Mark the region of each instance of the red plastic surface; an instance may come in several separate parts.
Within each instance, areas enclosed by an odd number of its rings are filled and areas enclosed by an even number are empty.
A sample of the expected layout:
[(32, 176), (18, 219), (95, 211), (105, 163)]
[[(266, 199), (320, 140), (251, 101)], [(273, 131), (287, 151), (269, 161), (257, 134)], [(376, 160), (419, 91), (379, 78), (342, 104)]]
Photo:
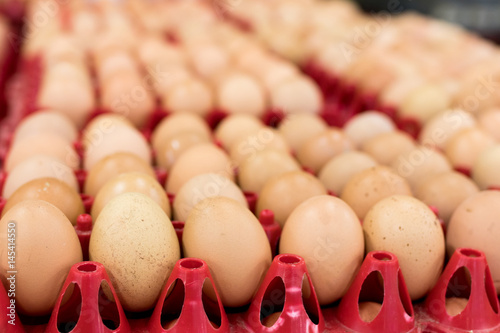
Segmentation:
[(244, 195), (248, 204), (249, 210), (255, 213), (256, 206), (258, 198), (257, 194), (254, 192), (246, 192), (245, 190)]
[(181, 250), (182, 252), (182, 240), (184, 227), (185, 223), (182, 221), (172, 221), (173, 226), (177, 236)]
[(271, 248), (273, 257), (278, 253), (278, 243), (281, 233), (281, 227), (278, 222), (274, 218), (274, 214), (271, 210), (265, 209), (259, 214), (259, 220), (267, 236), (270, 243)]
[(76, 233), (78, 237), (82, 248), (83, 260), (89, 260), (89, 243), (92, 230), (92, 226), (93, 222), (91, 216), (87, 214), (82, 214), (78, 216), (77, 221), (75, 228)]
[(2, 283), (0, 283), (0, 307), (5, 311), (0, 317), (0, 332), (9, 333), (20, 333), (24, 332), (23, 326), (17, 315), (15, 308), (16, 307), (15, 302), (11, 304), (11, 300), (8, 296), (8, 294), (4, 287)]

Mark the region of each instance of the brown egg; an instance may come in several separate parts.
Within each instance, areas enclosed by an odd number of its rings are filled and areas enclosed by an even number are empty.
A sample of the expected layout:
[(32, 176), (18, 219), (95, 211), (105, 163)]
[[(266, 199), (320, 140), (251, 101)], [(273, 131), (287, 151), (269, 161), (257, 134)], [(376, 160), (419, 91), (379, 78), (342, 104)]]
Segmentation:
[(481, 113), (477, 118), (477, 125), (486, 132), (497, 141), (500, 141), (500, 131), (497, 129), (500, 128), (500, 109), (492, 109)]
[(297, 151), (297, 158), (301, 165), (310, 169), (316, 173), (332, 158), (343, 153), (354, 149), (354, 145), (348, 137), (343, 132), (343, 131), (337, 128), (331, 128), (312, 137), (303, 143)]
[(263, 209), (269, 209), (273, 211), (277, 222), (283, 227), (288, 217), (295, 207), (306, 200), (314, 196), (327, 194), (326, 190), (319, 180), (307, 172), (301, 171), (291, 171), (271, 179), (265, 184), (260, 193), (257, 203), (256, 210), (259, 214)]
[(85, 150), (84, 163), (84, 169), (89, 170), (102, 159), (117, 152), (129, 152), (134, 154), (143, 159), (146, 163), (151, 164), (152, 158), (151, 150), (144, 136), (138, 131), (136, 129), (123, 126), (115, 126), (117, 127), (112, 127), (108, 133), (104, 133), (102, 140), (98, 141), (94, 141), (91, 145), (87, 146)]
[(222, 48), (217, 45), (209, 43), (205, 43), (199, 44), (197, 43), (189, 48), (189, 56), (194, 70), (201, 76), (209, 79), (217, 77), (227, 69), (230, 61), (229, 56)]
[(318, 114), (321, 110), (323, 106), (323, 97), (320, 90), (314, 81), (308, 77), (302, 76), (298, 76), (291, 79), (283, 81), (279, 84), (275, 86), (269, 91), (272, 108), (280, 110), (287, 114), (298, 114), (303, 113), (314, 114)]
[(480, 191), (475, 183), (469, 178), (458, 172), (445, 172), (436, 175), (419, 184), (416, 189), (415, 193), (415, 197), (427, 204), (438, 208), (439, 216), (447, 224), (453, 212), (464, 200)]
[(248, 203), (241, 189), (234, 183), (226, 177), (213, 173), (206, 173), (195, 176), (185, 183), (176, 194), (173, 206), (175, 220), (182, 221), (186, 221), (193, 207), (199, 202), (210, 197), (218, 197), (220, 196), (232, 199), (238, 202), (248, 208)]
[(7, 201), (2, 212), (2, 216), (18, 203), (25, 200), (42, 200), (50, 203), (60, 209), (74, 226), (76, 223), (77, 217), (81, 214), (85, 213), (83, 204), (79, 193), (62, 181), (55, 178), (38, 178), (26, 183), (17, 189)]
[(364, 220), (367, 213), (373, 205), (383, 199), (393, 195), (406, 195), (411, 196), (412, 192), (408, 183), (405, 179), (396, 174), (392, 169), (385, 166), (376, 166), (360, 172), (350, 178), (346, 184), (341, 194), (341, 199), (345, 201), (354, 211), (361, 220)]
[(69, 186), (76, 191), (78, 191), (78, 182), (72, 169), (58, 159), (49, 156), (41, 155), (34, 155), (19, 164), (9, 172), (3, 188), (3, 192), (2, 196), (7, 200), (21, 186), (30, 181), (35, 179), (49, 177), (58, 179), (64, 182)]
[(51, 133), (64, 139), (67, 143), (72, 143), (77, 139), (78, 135), (77, 128), (64, 114), (54, 111), (40, 111), (31, 114), (24, 118), (18, 125), (15, 130), (12, 140), (12, 144), (13, 144), (20, 140), (33, 136), (39, 136)]
[(219, 174), (228, 178), (232, 181), (234, 181), (234, 174), (233, 167), (229, 158), (225, 152), (213, 144), (207, 143), (203, 143), (192, 147), (183, 153), (172, 166), (165, 187), (168, 193), (177, 193), (184, 184), (190, 179), (197, 175), (211, 172)]
[(186, 151), (192, 147), (199, 144), (204, 143), (209, 143), (210, 139), (202, 134), (195, 132), (189, 132), (182, 132), (170, 137), (161, 143), (158, 150), (156, 154), (157, 165), (163, 167), (167, 172), (179, 157)]
[(420, 146), (399, 156), (392, 165), (393, 169), (401, 176), (406, 179), (412, 188), (415, 189), (420, 183), (424, 182), (429, 178), (439, 173), (451, 171), (451, 166), (445, 156), (441, 153), (433, 149), (422, 146)]
[(300, 77), (297, 67), (288, 62), (271, 60), (262, 72), (260, 77), (263, 84), (266, 89), (270, 91), (275, 87), (286, 81), (295, 79)]
[(400, 131), (394, 131), (380, 134), (364, 142), (362, 146), (362, 150), (373, 157), (378, 163), (385, 165), (391, 165), (396, 160), (398, 156), (412, 150), (417, 146), (414, 140), (407, 133)]
[(366, 111), (355, 116), (344, 125), (344, 132), (357, 147), (361, 147), (366, 141), (375, 137), (383, 133), (391, 132), (396, 130), (394, 123), (388, 116), (375, 111)]
[(107, 113), (98, 116), (94, 118), (87, 124), (82, 132), (82, 143), (84, 147), (95, 145), (97, 143), (102, 141), (105, 135), (113, 131), (114, 127), (121, 126), (129, 127), (133, 128), (133, 124), (126, 118), (121, 115), (111, 113)]
[[(0, 274), (3, 281), (12, 275), (9, 271), (15, 270), (15, 300), (16, 310), (23, 314), (33, 316), (48, 315), (52, 310), (58, 297), (63, 284), (72, 265), (82, 261), (82, 252), (79, 240), (71, 223), (68, 219), (58, 208), (43, 200), (25, 200), (13, 206), (0, 220), (0, 232), (5, 235), (14, 235), (15, 241), (15, 261), (11, 260), (8, 248), (8, 238), (5, 236), (1, 238), (0, 243), (2, 250), (0, 254)], [(14, 268), (8, 262), (13, 261)]]
[(426, 83), (411, 91), (404, 99), (400, 107), (399, 113), (401, 117), (406, 117), (416, 119), (421, 123), (425, 123), (436, 114), (448, 109), (451, 105), (451, 98), (449, 94), (442, 85), (430, 83)]
[(376, 166), (377, 162), (372, 157), (365, 153), (357, 151), (347, 151), (336, 156), (329, 160), (323, 167), (319, 173), (318, 178), (328, 190), (339, 196), (342, 192), (346, 183), (355, 175), (362, 171)]
[(85, 183), (84, 189), (84, 193), (89, 195), (95, 197), (103, 185), (111, 178), (122, 173), (131, 172), (141, 172), (155, 178), (155, 171), (149, 164), (134, 154), (123, 152), (119, 152), (106, 157), (101, 160), (92, 167), (88, 172)]
[(184, 132), (193, 132), (197, 133), (202, 137), (209, 139), (211, 136), (211, 132), (206, 122), (198, 115), (187, 113), (176, 113), (165, 118), (158, 124), (153, 132), (151, 139), (152, 148), (159, 152), (161, 144), (171, 137)]
[(495, 145), (495, 140), (483, 130), (474, 126), (473, 128), (465, 128), (454, 134), (448, 141), (445, 148), (445, 154), (452, 166), (456, 168), (459, 167), (471, 169), (475, 162), (482, 152)]
[(266, 234), (256, 217), (245, 207), (236, 201), (223, 197), (213, 197), (201, 201), (193, 208), (186, 221), (182, 239), (184, 256), (199, 258), (205, 261), (211, 269), (213, 278), (223, 304), (228, 307), (238, 307), (248, 304), (256, 291), (271, 263), (271, 249)]
[(217, 106), (221, 109), (229, 113), (239, 113), (257, 116), (261, 116), (267, 108), (267, 102), (265, 92), (261, 84), (252, 77), (243, 73), (234, 72), (226, 76), (218, 82), (216, 93), (217, 99)]
[(122, 173), (112, 178), (105, 183), (98, 192), (94, 200), (91, 213), (94, 223), (100, 213), (107, 203), (117, 196), (123, 193), (132, 192), (141, 193), (148, 196), (155, 201), (166, 214), (170, 217), (171, 213), (170, 204), (166, 194), (163, 188), (154, 177), (142, 172), (125, 172), (127, 173)]
[(356, 215), (348, 205), (338, 198), (326, 195), (312, 197), (298, 205), (291, 213), (287, 219), (280, 238), (280, 253), (289, 253), (296, 254), (304, 258), (320, 304), (324, 305), (332, 303), (342, 297), (346, 292), (361, 264), (364, 256), (364, 241), (362, 227)]
[(274, 149), (289, 153), (290, 149), (286, 142), (279, 132), (276, 129), (265, 127), (248, 135), (239, 136), (232, 144), (229, 150), (229, 154), (235, 165), (239, 166), (247, 159), (253, 159), (258, 152), (268, 149)]
[(366, 215), (363, 225), (367, 252), (374, 251), (387, 251), (396, 255), (411, 299), (416, 300), (425, 296), (435, 284), (441, 273), (445, 256), (445, 241), (442, 228), (435, 214), (427, 205), (412, 197), (401, 195), (395, 195), (386, 198), (375, 204)]
[(328, 126), (326, 122), (320, 117), (310, 114), (297, 114), (293, 115), (289, 115), (279, 124), (278, 129), (281, 134), (287, 142), (290, 147), (293, 151), (297, 151), (304, 142), (313, 137), (327, 130)]
[(256, 132), (261, 129), (265, 128), (265, 127), (261, 120), (255, 116), (244, 114), (231, 114), (221, 121), (221, 122), (217, 127), (215, 131), (215, 138), (221, 142), (223, 147), (229, 149), (234, 142), (241, 136), (245, 136)]
[(187, 80), (179, 82), (166, 91), (162, 99), (162, 104), (165, 109), (174, 113), (185, 112), (204, 116), (212, 110), (214, 106), (213, 94), (208, 85), (203, 80), (192, 78)]
[(25, 160), (35, 155), (44, 155), (53, 157), (63, 162), (72, 169), (77, 169), (80, 164), (80, 160), (72, 144), (63, 138), (52, 134), (44, 134), (39, 136), (31, 136), (21, 140), (18, 140), (15, 144), (11, 146), (5, 161), (4, 169), (8, 172)]

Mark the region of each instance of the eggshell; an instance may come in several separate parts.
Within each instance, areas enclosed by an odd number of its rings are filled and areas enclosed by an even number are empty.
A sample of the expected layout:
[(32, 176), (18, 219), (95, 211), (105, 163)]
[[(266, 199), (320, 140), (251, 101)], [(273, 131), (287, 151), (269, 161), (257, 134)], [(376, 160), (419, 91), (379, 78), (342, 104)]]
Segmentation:
[(171, 214), (170, 204), (166, 194), (163, 188), (154, 177), (142, 172), (125, 172), (127, 173), (122, 173), (112, 178), (103, 185), (95, 197), (92, 208), (91, 214), (95, 222), (100, 213), (107, 203), (117, 196), (123, 193), (132, 192), (141, 193), (148, 196), (155, 201), (166, 214), (169, 218)]
[(21, 186), (30, 181), (35, 179), (49, 177), (58, 179), (64, 182), (69, 186), (76, 191), (78, 191), (78, 182), (72, 169), (58, 159), (49, 156), (41, 155), (34, 155), (19, 164), (9, 172), (3, 188), (3, 192), (2, 196), (7, 199)]
[(234, 181), (234, 173), (232, 164), (226, 153), (215, 145), (208, 143), (204, 143), (193, 146), (182, 154), (173, 165), (170, 171), (165, 187), (168, 193), (177, 193), (180, 189), (187, 181), (195, 176), (200, 174), (213, 172), (228, 178), (232, 181)]
[(161, 143), (156, 153), (157, 164), (163, 168), (168, 172), (172, 166), (179, 157), (186, 151), (192, 147), (199, 144), (204, 143), (208, 143), (210, 142), (209, 138), (197, 132), (186, 131), (170, 137)]
[[(27, 315), (36, 316), (49, 314), (54, 306), (61, 288), (72, 265), (82, 261), (82, 252), (79, 240), (71, 223), (65, 215), (57, 208), (48, 202), (40, 200), (25, 200), (13, 206), (0, 220), (0, 230), (4, 235), (15, 234), (15, 289), (16, 311)], [(3, 237), (0, 242), (2, 249), (0, 256), (0, 273), (4, 283), (11, 274), (7, 272), (12, 270), (8, 263), (8, 249), (7, 237)]]
[(272, 128), (264, 127), (248, 135), (241, 135), (232, 143), (229, 150), (229, 154), (233, 162), (238, 166), (245, 160), (254, 158), (258, 152), (268, 149), (280, 150), (286, 152), (290, 152), (289, 146), (279, 132)]
[(500, 128), (500, 109), (491, 109), (483, 112), (477, 117), (477, 125), (486, 132), (497, 141), (500, 141), (500, 131), (497, 130)]
[(318, 114), (321, 110), (323, 106), (323, 98), (319, 87), (310, 78), (303, 76), (297, 76), (292, 79), (283, 81), (274, 87), (269, 91), (271, 104), (272, 108), (280, 110), (288, 114), (298, 114), (303, 113), (314, 114)]
[(245, 114), (232, 114), (224, 118), (217, 127), (215, 131), (215, 138), (221, 142), (224, 147), (228, 149), (240, 136), (245, 136), (255, 132), (265, 127), (261, 120), (254, 116)]
[(325, 195), (319, 195), (311, 198), (303, 202), (294, 209), (287, 219), (281, 235), (280, 244), (280, 253), (291, 253), (296, 254), (304, 258), (316, 292), (320, 305), (325, 305), (336, 301), (345, 294), (362, 262), (364, 255), (364, 241), (362, 227), (355, 213), (346, 203), (336, 197)]
[(199, 202), (210, 197), (218, 197), (220, 196), (232, 199), (238, 202), (248, 208), (248, 203), (243, 193), (239, 187), (226, 177), (213, 173), (205, 173), (193, 177), (182, 186), (176, 195), (173, 205), (175, 220), (182, 221), (186, 221), (193, 207)]
[(282, 61), (270, 61), (269, 65), (263, 67), (262, 64), (257, 64), (261, 69), (261, 74), (260, 78), (265, 88), (270, 91), (276, 86), (280, 85), (281, 83), (289, 80), (293, 80), (300, 76), (298, 71), (296, 67), (290, 63)]
[(435, 284), (441, 273), (443, 267), (445, 254), (445, 241), (442, 228), (436, 216), (428, 206), (414, 198), (401, 195), (395, 195), (386, 198), (375, 204), (366, 215), (363, 224), (367, 252), (374, 251), (387, 251), (396, 255), (411, 299), (416, 300), (425, 296)]
[(220, 47), (216, 45), (212, 44), (204, 43), (204, 45), (196, 44), (196, 47), (191, 47), (188, 53), (190, 57), (193, 67), (197, 73), (203, 77), (208, 78), (212, 78), (216, 77), (225, 71), (229, 64), (230, 60), (228, 54)]
[(321, 118), (315, 115), (309, 114), (296, 114), (292, 115), (288, 115), (278, 126), (278, 130), (287, 142), (290, 147), (293, 151), (297, 151), (304, 142), (316, 135), (325, 131), (328, 127), (327, 123)]
[(495, 141), (491, 136), (481, 129), (476, 127), (471, 128), (465, 128), (454, 134), (448, 141), (445, 148), (445, 154), (449, 161), (453, 167), (463, 167), (461, 168), (471, 169), (475, 162), (482, 152), (495, 145)]
[(277, 177), (272, 178), (265, 184), (260, 193), (257, 203), (256, 210), (259, 214), (263, 209), (269, 209), (273, 211), (277, 222), (283, 227), (288, 217), (295, 207), (304, 201), (314, 196), (327, 194), (326, 190), (319, 180), (307, 172), (301, 171), (293, 171), (284, 173)]
[(185, 257), (193, 257), (202, 259), (208, 264), (223, 304), (228, 307), (239, 307), (249, 303), (271, 263), (271, 249), (266, 235), (257, 218), (246, 208), (238, 202), (224, 197), (212, 197), (199, 202), (192, 210), (185, 223), (182, 243)]
[(94, 118), (87, 124), (82, 132), (82, 143), (85, 148), (89, 146), (94, 145), (98, 143), (103, 140), (105, 134), (112, 132), (115, 127), (119, 126), (123, 126), (133, 128), (133, 124), (129, 120), (123, 116), (118, 114), (109, 113), (105, 113), (98, 116)]
[(76, 225), (77, 217), (81, 214), (85, 213), (83, 204), (79, 193), (62, 181), (55, 178), (38, 178), (26, 183), (17, 189), (7, 201), (3, 209), (2, 214), (3, 215), (14, 206), (18, 203), (25, 200), (42, 200), (50, 203), (62, 211), (66, 217), (70, 220), (73, 225)]
[(430, 119), (434, 115), (448, 109), (451, 105), (452, 100), (449, 94), (441, 85), (433, 83), (426, 83), (411, 91), (404, 99), (400, 107), (400, 116), (405, 117), (412, 118), (424, 123)]
[(102, 159), (98, 162), (88, 171), (84, 187), (84, 193), (89, 195), (95, 197), (104, 184), (113, 177), (122, 173), (131, 172), (141, 172), (153, 177), (155, 177), (155, 171), (149, 164), (134, 154), (123, 152), (119, 152), (108, 156)]
[(366, 141), (383, 133), (391, 132), (396, 130), (394, 123), (388, 116), (375, 111), (367, 111), (356, 115), (345, 124), (344, 128), (344, 132), (357, 147), (361, 147)]
[(267, 108), (267, 102), (265, 92), (261, 84), (252, 77), (243, 73), (234, 72), (226, 76), (219, 81), (216, 90), (216, 103), (219, 108), (229, 113), (242, 113), (257, 116), (261, 116)]
[(322, 182), (326, 189), (339, 196), (342, 192), (346, 183), (355, 175), (365, 170), (376, 166), (377, 162), (369, 155), (365, 153), (357, 151), (347, 151), (332, 158), (324, 165), (318, 175), (318, 179)]
[(173, 85), (165, 94), (162, 100), (162, 104), (165, 109), (175, 113), (180, 112), (184, 112), (198, 114), (203, 117), (212, 110), (214, 106), (214, 101), (213, 94), (208, 85), (203, 80), (192, 78)]
[(408, 183), (405, 179), (396, 174), (392, 169), (385, 166), (376, 166), (364, 170), (351, 177), (345, 186), (341, 194), (341, 199), (345, 201), (354, 211), (362, 221), (371, 207), (384, 198), (394, 195), (406, 195), (411, 196), (412, 192)]
[(303, 143), (297, 151), (297, 158), (301, 165), (310, 169), (316, 173), (332, 158), (347, 151), (354, 150), (354, 145), (351, 141), (343, 132), (343, 131), (337, 128), (331, 128), (312, 137)]
[(362, 146), (362, 150), (370, 155), (379, 163), (385, 165), (391, 165), (396, 160), (398, 156), (416, 148), (416, 143), (409, 135), (401, 131), (394, 131), (380, 134), (364, 142)]
[(50, 133), (57, 135), (70, 143), (74, 142), (78, 136), (77, 128), (68, 117), (63, 114), (56, 111), (39, 111), (26, 116), (16, 127), (12, 140), (12, 144), (27, 137), (44, 135)]
[(104, 207), (94, 224), (89, 245), (89, 252), (90, 260), (102, 263), (109, 275), (121, 304), (125, 310), (137, 312), (148, 310), (154, 306), (176, 261), (180, 259), (180, 249), (177, 237), (170, 219), (155, 201), (144, 194), (131, 192), (122, 194), (114, 198)]
[(498, 217), (500, 213), (500, 192), (496, 191), (482, 191), (471, 196), (460, 204), (454, 212), (448, 224), (446, 241), (448, 255), (452, 255), (457, 248), (470, 248), (482, 251), (485, 255), (489, 266), (497, 293), (500, 293), (500, 245), (499, 241), (500, 233), (500, 226), (498, 223)]
[(425, 203), (438, 209), (439, 216), (447, 224), (452, 214), (459, 205), (467, 198), (479, 192), (478, 186), (469, 178), (458, 172), (445, 172), (436, 175), (428, 179), (424, 182), (418, 185), (415, 192), (415, 197)]

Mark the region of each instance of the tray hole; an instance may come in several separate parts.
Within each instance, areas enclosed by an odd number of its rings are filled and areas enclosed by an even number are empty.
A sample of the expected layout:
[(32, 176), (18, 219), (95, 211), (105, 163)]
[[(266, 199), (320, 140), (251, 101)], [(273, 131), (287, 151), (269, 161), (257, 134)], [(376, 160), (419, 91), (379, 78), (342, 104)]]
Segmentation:
[(80, 315), (82, 303), (81, 292), (78, 284), (73, 283), (69, 284), (64, 293), (61, 303), (62, 304), (59, 309), (57, 319), (57, 328), (59, 332), (67, 333), (72, 331), (76, 326), (78, 322)]
[(193, 259), (185, 259), (187, 260), (183, 260), (180, 264), (183, 268), (192, 269), (197, 269), (202, 267), (203, 266), (203, 262), (201, 260)]
[(409, 317), (413, 317), (413, 307), (412, 302), (410, 297), (401, 271), (399, 269), (398, 274), (398, 288), (401, 301), (404, 309), (406, 313)]
[(103, 280), (101, 283), (98, 294), (98, 298), (99, 312), (101, 319), (104, 325), (109, 329), (113, 330), (117, 329), (120, 325), (120, 317), (115, 299), (110, 286), (106, 280)]
[(358, 310), (360, 318), (365, 322), (370, 322), (374, 320), (378, 315), (382, 306), (384, 299), (384, 279), (379, 271), (372, 271), (365, 279), (361, 288), (358, 300)]
[(486, 267), (485, 274), (485, 284), (486, 292), (490, 305), (495, 313), (498, 314), (499, 310), (499, 306), (496, 289), (493, 283), (493, 281), (490, 270)]
[(221, 324), (221, 310), (219, 306), (218, 300), (217, 300), (214, 287), (209, 278), (205, 278), (203, 285), (202, 303), (206, 314), (211, 324), (215, 328), (219, 328)]
[(394, 259), (392, 255), (388, 253), (382, 252), (377, 252), (372, 254), (373, 258), (374, 258), (380, 261), (392, 261)]
[(78, 266), (78, 270), (82, 272), (95, 272), (97, 269), (96, 265), (91, 263), (88, 263)]
[(450, 279), (448, 283), (446, 294), (446, 310), (449, 316), (455, 316), (459, 314), (464, 310), (467, 305), (470, 296), (471, 290), (471, 275), (469, 270), (465, 266), (461, 266), (463, 267), (458, 268)]
[(319, 304), (316, 297), (312, 294), (310, 282), (305, 273), (302, 280), (302, 299), (304, 308), (309, 318), (315, 325), (319, 325)]
[(167, 295), (163, 303), (161, 315), (161, 324), (164, 329), (169, 329), (173, 327), (176, 323), (181, 313), (183, 307), (185, 296), (185, 288), (184, 284), (181, 279), (176, 279), (170, 286), (168, 290)]
[(271, 327), (275, 324), (279, 317), (284, 307), (285, 299), (286, 292), (284, 283), (281, 277), (277, 276), (271, 281), (267, 287), (262, 300), (260, 312), (260, 318), (261, 324), (267, 327)]
[(296, 257), (298, 256), (288, 255), (284, 255), (279, 258), (280, 263), (281, 262), (287, 264), (296, 264), (300, 262), (300, 258)]
[(482, 257), (482, 255), (479, 251), (472, 249), (460, 249), (460, 253), (465, 256), (469, 257), (474, 258)]

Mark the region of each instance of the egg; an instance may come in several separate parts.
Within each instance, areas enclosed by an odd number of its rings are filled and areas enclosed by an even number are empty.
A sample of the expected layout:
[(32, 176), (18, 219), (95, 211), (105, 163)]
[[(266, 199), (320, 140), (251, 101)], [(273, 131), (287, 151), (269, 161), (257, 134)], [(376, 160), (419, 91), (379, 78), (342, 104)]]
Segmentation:
[(214, 44), (205, 43), (199, 44), (197, 43), (189, 48), (188, 53), (194, 70), (202, 77), (209, 79), (215, 78), (223, 73), (228, 68), (230, 61), (229, 55), (220, 47)]
[(164, 118), (155, 128), (152, 134), (151, 141), (152, 147), (157, 151), (158, 151), (162, 143), (168, 140), (168, 138), (172, 137), (180, 133), (187, 132), (194, 132), (205, 138), (209, 139), (211, 136), (211, 132), (206, 122), (198, 115), (187, 113), (176, 113)]
[(265, 92), (262, 86), (252, 77), (243, 73), (234, 72), (227, 75), (220, 80), (216, 88), (216, 104), (220, 109), (230, 113), (239, 113), (260, 116), (264, 113), (267, 107), (267, 102)]
[[(15, 275), (15, 300), (16, 310), (20, 313), (32, 316), (47, 315), (52, 311), (71, 266), (82, 261), (82, 252), (79, 240), (71, 223), (68, 219), (58, 208), (43, 200), (24, 200), (11, 207), (0, 221), (0, 230), (5, 236), (0, 240), (0, 245), (3, 249), (0, 256), (0, 274), (4, 282), (13, 275)], [(15, 240), (15, 260), (11, 260), (8, 249), (8, 239), (6, 235), (12, 235)], [(14, 267), (11, 267), (10, 261), (14, 261)], [(14, 274), (8, 272), (13, 270), (17, 272)]]
[(136, 70), (136, 64), (131, 56), (126, 52), (122, 50), (116, 50), (110, 53), (109, 53), (104, 56), (97, 59), (97, 63), (96, 65), (97, 69), (97, 73), (101, 82), (105, 81), (109, 78), (118, 73)]
[(105, 113), (98, 116), (92, 119), (85, 127), (82, 132), (82, 143), (84, 147), (87, 147), (98, 143), (103, 140), (105, 134), (112, 132), (114, 128), (118, 126), (122, 126), (126, 127), (133, 128), (133, 124), (129, 120), (123, 116), (118, 114), (109, 113)]
[(326, 190), (319, 180), (307, 172), (301, 171), (291, 171), (270, 179), (263, 187), (260, 193), (257, 203), (256, 210), (259, 214), (263, 209), (268, 209), (274, 212), (275, 219), (281, 226), (285, 225), (286, 220), (295, 207), (304, 201), (314, 196), (327, 194)]
[(211, 172), (216, 173), (228, 178), (232, 181), (234, 181), (234, 173), (232, 164), (226, 153), (215, 145), (208, 143), (204, 143), (193, 146), (182, 154), (173, 165), (170, 171), (165, 187), (168, 193), (177, 193), (179, 190), (188, 180), (197, 175)]
[(326, 188), (328, 190), (337, 195), (341, 195), (346, 183), (355, 175), (365, 170), (376, 166), (377, 162), (369, 155), (365, 153), (357, 151), (347, 151), (332, 158), (323, 166), (318, 175), (318, 178)]
[(141, 193), (148, 196), (155, 201), (166, 214), (169, 218), (171, 214), (170, 204), (166, 194), (163, 188), (154, 177), (142, 172), (125, 172), (127, 173), (122, 173), (108, 180), (100, 189), (94, 199), (91, 212), (92, 217), (95, 222), (100, 213), (107, 203), (117, 196), (124, 193), (131, 192)]
[(452, 255), (457, 248), (470, 248), (482, 251), (486, 257), (497, 293), (500, 293), (500, 249), (498, 240), (500, 236), (500, 229), (498, 223), (498, 217), (500, 213), (500, 191), (482, 191), (471, 196), (461, 203), (454, 211), (448, 224), (446, 242), (448, 255)]
[(230, 114), (220, 122), (215, 131), (215, 138), (220, 141), (223, 147), (229, 149), (232, 144), (241, 136), (246, 136), (256, 132), (264, 128), (264, 125), (261, 120), (254, 116), (245, 114)]
[(375, 204), (366, 215), (363, 224), (366, 248), (366, 252), (377, 251), (387, 251), (396, 255), (411, 299), (416, 300), (425, 296), (431, 289), (437, 281), (442, 271), (445, 255), (445, 241), (442, 228), (434, 212), (426, 205), (417, 199), (402, 195), (395, 195), (386, 198)]
[(415, 119), (422, 123), (424, 123), (438, 113), (448, 109), (451, 105), (451, 97), (443, 86), (435, 83), (426, 83), (412, 90), (404, 99), (400, 107), (399, 114), (402, 117), (406, 117)]
[(491, 136), (481, 129), (476, 127), (465, 128), (454, 134), (448, 141), (445, 148), (445, 154), (452, 166), (456, 168), (459, 167), (467, 169), (471, 169), (475, 162), (482, 152), (495, 145), (495, 141)]
[(175, 84), (168, 90), (165, 93), (162, 100), (162, 105), (165, 109), (175, 113), (184, 112), (196, 114), (203, 116), (207, 115), (214, 107), (214, 101), (213, 94), (209, 86), (203, 81), (199, 79), (192, 78)]
[(248, 203), (241, 189), (234, 183), (226, 177), (213, 173), (204, 173), (196, 176), (187, 181), (176, 194), (173, 205), (175, 220), (182, 221), (186, 221), (192, 209), (199, 202), (207, 198), (216, 197), (220, 196), (232, 199), (238, 202), (248, 209)]
[(73, 225), (76, 225), (77, 217), (85, 212), (81, 197), (75, 190), (61, 180), (54, 178), (39, 178), (28, 182), (18, 188), (10, 197), (6, 202), (1, 215), (5, 215), (16, 204), (25, 200), (42, 200), (50, 203), (62, 211), (66, 217), (70, 220)]
[(471, 179), (458, 172), (445, 172), (437, 174), (418, 185), (415, 192), (415, 197), (425, 203), (438, 209), (439, 217), (447, 224), (452, 214), (458, 206), (467, 198), (479, 192), (479, 188)]
[(407, 134), (401, 131), (396, 131), (392, 132), (388, 132), (380, 134), (364, 142), (361, 148), (365, 152), (374, 158), (379, 164), (388, 165), (392, 165), (398, 156), (412, 150), (417, 146), (414, 140)]
[(77, 139), (78, 135), (76, 126), (63, 114), (56, 111), (47, 111), (43, 111), (35, 112), (25, 117), (16, 127), (12, 140), (12, 144), (31, 136), (39, 136), (51, 133), (60, 137), (72, 144)]
[(392, 132), (396, 130), (394, 123), (388, 116), (376, 111), (366, 111), (356, 115), (347, 122), (344, 127), (344, 132), (357, 147), (361, 147), (365, 142), (383, 133)]
[(289, 115), (278, 125), (278, 130), (293, 151), (297, 151), (302, 144), (314, 136), (319, 134), (327, 130), (328, 126), (326, 122), (322, 118), (315, 115), (303, 113), (305, 114), (299, 114)]
[(500, 165), (500, 145), (497, 144), (481, 153), (475, 162), (472, 169), (471, 175), (473, 179), (479, 187), (482, 191), (491, 187), (500, 187), (500, 176), (498, 172)]
[(323, 106), (323, 97), (319, 88), (310, 78), (303, 76), (298, 76), (291, 79), (282, 81), (271, 89), (269, 90), (271, 107), (274, 109), (280, 110), (287, 114), (298, 114), (302, 113), (313, 114), (318, 114), (321, 110)]
[(95, 197), (104, 184), (113, 177), (120, 174), (128, 172), (141, 172), (155, 178), (155, 172), (153, 168), (141, 158), (132, 153), (120, 152), (108, 156), (102, 159), (98, 162), (88, 171), (84, 186), (84, 193), (91, 196)]
[(177, 237), (170, 219), (155, 201), (142, 193), (129, 192), (117, 196), (105, 205), (94, 224), (89, 245), (89, 254), (90, 260), (102, 263), (106, 269), (122, 306), (125, 310), (137, 312), (148, 310), (154, 306), (176, 262), (180, 257), (180, 249)]
[(204, 143), (210, 143), (210, 139), (200, 133), (188, 131), (186, 132), (182, 132), (170, 137), (161, 143), (158, 150), (156, 151), (156, 155), (157, 165), (168, 171), (179, 157), (186, 151), (192, 147), (199, 144)]
[(182, 240), (184, 257), (193, 257), (203, 259), (210, 268), (214, 281), (222, 302), (227, 307), (238, 307), (248, 304), (256, 291), (271, 263), (272, 258), (270, 245), (264, 230), (257, 219), (247, 208), (236, 201), (225, 197), (213, 197), (201, 201), (194, 207), (186, 220)]
[(265, 127), (248, 135), (240, 135), (231, 145), (229, 151), (230, 156), (235, 165), (239, 166), (244, 160), (254, 158), (258, 152), (268, 149), (280, 150), (289, 153), (290, 149), (287, 143), (278, 131), (272, 128)]
[(283, 61), (277, 61), (273, 59), (269, 63), (269, 64), (262, 69), (262, 64), (257, 64), (261, 71), (261, 80), (265, 88), (270, 91), (276, 86), (280, 85), (281, 83), (289, 80), (293, 80), (300, 76), (298, 71), (296, 67), (290, 63)]
[(320, 305), (330, 304), (343, 296), (350, 285), (362, 262), (364, 255), (364, 240), (362, 227), (356, 215), (350, 207), (341, 199), (326, 195), (312, 197), (298, 205), (291, 213), (287, 219), (281, 235), (279, 249), (280, 253), (290, 253), (298, 255), (304, 259), (318, 298)]
[(485, 111), (478, 115), (477, 120), (477, 125), (486, 132), (497, 141), (500, 141), (500, 133), (497, 128), (500, 128), (500, 110), (496, 109), (489, 109), (491, 110)]
[(9, 199), (12, 194), (21, 186), (30, 181), (35, 179), (49, 177), (58, 179), (64, 182), (74, 190), (78, 192), (78, 182), (72, 169), (58, 159), (49, 156), (41, 155), (35, 155), (20, 163), (10, 171), (5, 182), (2, 195), (5, 199)]
[(406, 195), (411, 196), (412, 192), (410, 186), (406, 180), (394, 172), (391, 168), (384, 166), (376, 166), (364, 170), (351, 177), (345, 185), (340, 197), (354, 210), (359, 219), (363, 220), (371, 207), (384, 198), (394, 195)]
[(303, 143), (297, 151), (297, 158), (301, 165), (310, 169), (316, 173), (332, 158), (340, 154), (354, 149), (354, 145), (350, 139), (343, 133), (343, 131), (337, 128), (331, 128), (312, 137)]

